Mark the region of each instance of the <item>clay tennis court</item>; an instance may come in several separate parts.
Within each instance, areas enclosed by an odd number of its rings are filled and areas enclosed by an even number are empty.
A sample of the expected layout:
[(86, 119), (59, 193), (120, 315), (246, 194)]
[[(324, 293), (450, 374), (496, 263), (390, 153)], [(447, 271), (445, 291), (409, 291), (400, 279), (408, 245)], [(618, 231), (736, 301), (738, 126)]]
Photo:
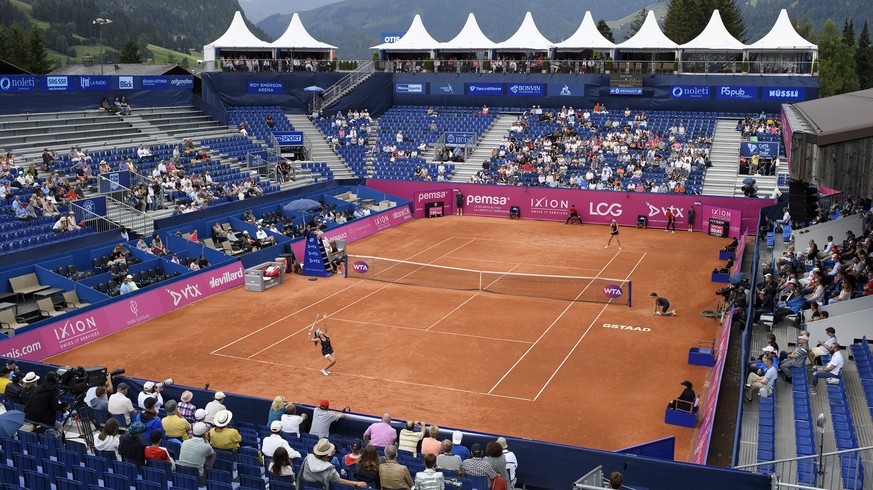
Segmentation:
[[(676, 435), (676, 460), (689, 459), (694, 431), (662, 423), (665, 404), (681, 392), (680, 382), (688, 378), (702, 394), (709, 369), (686, 364), (688, 348), (702, 339), (713, 339), (718, 323), (697, 313), (715, 307), (717, 284), (710, 282), (710, 270), (718, 264), (717, 252), (728, 241), (696, 233), (622, 228), (622, 247), (605, 248), (609, 227), (540, 221), (451, 216), (438, 219), (418, 219), (347, 246), (349, 254), (377, 256), (445, 266), (503, 272), (616, 278), (633, 280), (633, 305), (591, 303), (401, 285), (338, 276), (312, 281), (292, 275), (284, 285), (259, 294), (237, 288), (47, 360), (59, 364), (125, 367), (129, 376), (150, 379), (172, 378), (184, 384), (268, 398), (281, 394), (291, 401), (310, 404), (327, 397), (335, 407), (350, 405), (355, 412), (377, 414), (389, 411), (395, 419), (414, 419), (445, 426), (611, 450)], [(327, 378), (318, 371), (325, 365), (319, 349), (306, 340), (307, 331), (318, 313), (328, 313), (328, 329), (338, 361)], [(652, 290), (668, 298), (679, 313), (678, 318), (653, 316)]]

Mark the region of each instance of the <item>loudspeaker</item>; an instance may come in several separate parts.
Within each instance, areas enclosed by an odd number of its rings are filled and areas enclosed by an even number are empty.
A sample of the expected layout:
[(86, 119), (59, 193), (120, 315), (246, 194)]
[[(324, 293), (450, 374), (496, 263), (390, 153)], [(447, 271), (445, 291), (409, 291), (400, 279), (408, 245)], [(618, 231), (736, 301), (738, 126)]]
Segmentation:
[(815, 211), (818, 198), (818, 193), (817, 188), (799, 180), (791, 180), (789, 184), (789, 212), (794, 222), (807, 224), (815, 218)]

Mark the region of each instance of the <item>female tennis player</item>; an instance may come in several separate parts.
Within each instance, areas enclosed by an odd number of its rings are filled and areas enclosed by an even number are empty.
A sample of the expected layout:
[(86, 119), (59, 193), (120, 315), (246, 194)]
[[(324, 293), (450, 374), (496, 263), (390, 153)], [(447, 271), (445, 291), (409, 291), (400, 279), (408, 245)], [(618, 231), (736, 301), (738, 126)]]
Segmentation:
[[(330, 375), (332, 373), (327, 369), (336, 364), (336, 360), (329, 336), (327, 334), (327, 319), (328, 315), (326, 313), (322, 315), (317, 315), (316, 319), (313, 324), (308, 333), (308, 340), (312, 341), (317, 347), (320, 342), (322, 354), (327, 360), (325, 368), (321, 369), (321, 373), (326, 376)], [(322, 323), (319, 329), (315, 329), (319, 317), (321, 317)], [(313, 338), (313, 328), (315, 331), (315, 335)]]
[(604, 248), (609, 248), (610, 245), (613, 238), (616, 238), (620, 250), (622, 249), (619, 236), (619, 229), (616, 220), (612, 219), (610, 226), (610, 238), (606, 247)]
[(653, 313), (656, 315), (669, 316), (678, 316), (675, 309), (670, 310), (670, 303), (668, 299), (663, 297), (658, 296), (657, 292), (653, 292), (649, 295), (654, 299), (654, 309)]

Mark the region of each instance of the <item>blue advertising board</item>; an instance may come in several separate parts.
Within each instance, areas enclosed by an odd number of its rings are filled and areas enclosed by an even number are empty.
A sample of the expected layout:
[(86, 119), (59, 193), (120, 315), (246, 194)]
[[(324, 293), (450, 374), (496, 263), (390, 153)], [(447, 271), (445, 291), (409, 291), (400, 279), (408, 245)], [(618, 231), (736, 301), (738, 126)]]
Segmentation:
[(295, 131), (286, 132), (274, 131), (273, 134), (277, 141), (280, 146), (302, 146), (304, 142), (304, 137), (303, 132)]
[(145, 90), (159, 89), (161, 90), (169, 88), (169, 81), (166, 77), (162, 76), (140, 76), (141, 89)]
[(711, 99), (712, 87), (703, 85), (679, 85), (677, 86), (671, 86), (670, 94), (670, 98), (679, 99), (677, 98), (692, 99)]
[(110, 91), (110, 76), (79, 76), (78, 85), (81, 90), (90, 91)]
[(405, 32), (384, 32), (380, 34), (379, 44), (392, 43), (397, 41), (402, 38)]
[(754, 100), (758, 99), (759, 87), (753, 86), (718, 86), (716, 89), (716, 98), (723, 100)]
[(772, 159), (779, 155), (779, 142), (753, 142), (743, 141), (741, 144), (741, 156), (750, 157), (757, 153), (762, 158)]
[(194, 85), (194, 76), (170, 76), (169, 79), (169, 83), (171, 88), (178, 88), (193, 89)]
[(464, 90), (463, 83), (453, 82), (439, 82), (430, 84), (430, 95), (442, 95), (459, 96), (464, 95)]
[(545, 85), (540, 83), (508, 83), (506, 89), (509, 95), (516, 96), (545, 96)]
[(504, 95), (504, 88), (502, 83), (495, 83), (478, 82), (474, 83), (468, 83), (466, 89), (467, 95), (483, 96), (497, 96)]
[(643, 88), (639, 87), (610, 87), (609, 92), (610, 95), (635, 96), (643, 96)]
[(73, 207), (78, 222), (79, 221), (106, 215), (106, 200), (105, 196), (96, 196), (91, 198), (76, 200), (71, 202), (79, 207)]
[(33, 92), (37, 90), (37, 77), (29, 75), (5, 75), (0, 77), (0, 92)]
[(42, 91), (48, 91), (52, 92), (57, 91), (71, 91), (77, 89), (72, 76), (56, 75), (48, 75), (41, 77), (41, 81)]
[(116, 80), (116, 88), (119, 90), (132, 90), (136, 88), (135, 81), (135, 76), (118, 76)]
[(557, 84), (553, 83), (548, 85), (547, 90), (549, 96), (573, 96), (580, 97), (584, 96), (585, 90), (585, 84)]
[(394, 93), (399, 94), (425, 94), (425, 83), (394, 83)]
[(110, 192), (118, 190), (123, 187), (130, 188), (131, 177), (129, 171), (118, 171), (99, 174), (104, 178), (99, 179), (99, 192), (102, 193)]
[(249, 81), (247, 87), (247, 94), (284, 94), (284, 82), (258, 81)]
[(445, 139), (445, 145), (451, 147), (455, 147), (464, 146), (475, 138), (475, 133), (469, 132), (447, 132)]
[(806, 99), (805, 87), (768, 87), (766, 86), (762, 88), (762, 99), (765, 100), (792, 101), (802, 101)]

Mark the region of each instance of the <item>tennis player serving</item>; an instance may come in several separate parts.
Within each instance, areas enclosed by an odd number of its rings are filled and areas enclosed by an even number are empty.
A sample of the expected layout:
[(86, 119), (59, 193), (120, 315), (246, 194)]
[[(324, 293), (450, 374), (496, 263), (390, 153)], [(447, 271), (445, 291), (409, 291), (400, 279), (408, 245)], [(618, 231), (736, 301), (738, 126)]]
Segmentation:
[[(327, 363), (325, 367), (321, 369), (321, 373), (326, 376), (332, 374), (328, 369), (336, 364), (336, 360), (329, 336), (327, 334), (327, 320), (328, 316), (326, 313), (317, 315), (308, 333), (308, 340), (312, 341), (316, 346), (321, 345), (322, 355), (327, 359)], [(321, 317), (321, 324), (318, 329), (316, 326), (319, 321)]]

